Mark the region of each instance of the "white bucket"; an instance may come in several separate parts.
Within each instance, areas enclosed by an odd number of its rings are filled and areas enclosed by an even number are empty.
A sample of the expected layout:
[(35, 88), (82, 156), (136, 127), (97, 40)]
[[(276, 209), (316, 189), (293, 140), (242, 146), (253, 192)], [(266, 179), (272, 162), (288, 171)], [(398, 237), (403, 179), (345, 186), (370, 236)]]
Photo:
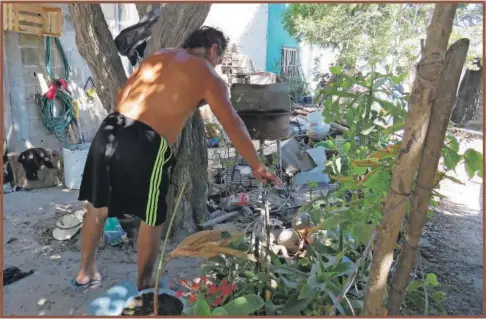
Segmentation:
[(63, 148), (64, 176), (64, 183), (67, 188), (72, 189), (78, 189), (80, 188), (82, 176), (88, 153), (91, 144), (89, 143), (70, 145)]

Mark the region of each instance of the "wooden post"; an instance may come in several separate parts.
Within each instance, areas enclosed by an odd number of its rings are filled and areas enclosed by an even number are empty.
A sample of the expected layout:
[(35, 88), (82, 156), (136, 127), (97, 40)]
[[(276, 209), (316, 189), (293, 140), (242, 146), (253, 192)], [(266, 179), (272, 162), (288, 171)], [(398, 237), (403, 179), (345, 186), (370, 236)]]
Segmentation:
[(388, 276), (393, 258), (393, 251), (396, 245), (397, 236), (408, 205), (408, 199), (411, 195), (414, 178), (421, 158), (430, 119), (430, 110), (438, 88), (439, 79), (444, 66), (445, 55), (454, 20), (457, 4), (441, 3), (435, 5), (433, 17), (427, 31), (426, 42), (424, 48), (424, 55), (417, 68), (417, 73), (410, 99), (409, 108), (405, 124), (403, 141), (392, 177), (390, 190), (386, 198), (383, 213), (384, 217), (382, 222), (376, 227), (376, 237), (370, 274), (364, 302), (364, 316), (386, 316), (386, 311), (383, 307), (383, 297), (386, 289)]
[(432, 121), (430, 121), (425, 143), (424, 150), (418, 173), (408, 221), (405, 243), (399, 256), (395, 272), (392, 281), (388, 303), (388, 315), (395, 316), (400, 315), (400, 309), (405, 297), (406, 289), (410, 281), (410, 274), (414, 264), (419, 242), (423, 229), (433, 188), (434, 182), (449, 121), (454, 103), (459, 82), (469, 46), (469, 39), (461, 39), (453, 44), (447, 52), (445, 66), (439, 81), (439, 88), (431, 112)]

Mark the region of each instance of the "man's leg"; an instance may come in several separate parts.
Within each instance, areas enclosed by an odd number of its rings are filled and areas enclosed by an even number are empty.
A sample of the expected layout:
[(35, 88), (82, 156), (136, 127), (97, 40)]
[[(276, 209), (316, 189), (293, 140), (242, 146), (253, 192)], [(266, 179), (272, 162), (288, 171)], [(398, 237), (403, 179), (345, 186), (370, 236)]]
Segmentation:
[(163, 224), (156, 226), (151, 226), (142, 221), (141, 222), (138, 237), (138, 263), (137, 286), (139, 290), (150, 288), (154, 288), (154, 282), (152, 278), (155, 263), (159, 254), (159, 248), (160, 248)]
[(105, 222), (108, 216), (108, 210), (106, 207), (102, 208), (94, 208), (91, 203), (87, 203), (87, 212), (85, 216), (82, 231), (81, 263), (79, 272), (75, 279), (78, 284), (88, 284), (94, 277), (99, 276), (96, 268), (95, 261), (95, 255), (98, 244), (103, 232)]

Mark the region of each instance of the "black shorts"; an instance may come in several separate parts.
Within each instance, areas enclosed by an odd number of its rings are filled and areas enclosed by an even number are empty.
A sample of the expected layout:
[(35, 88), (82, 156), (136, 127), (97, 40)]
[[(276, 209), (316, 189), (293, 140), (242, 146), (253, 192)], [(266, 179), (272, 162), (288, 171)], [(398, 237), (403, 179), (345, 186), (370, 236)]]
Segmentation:
[(82, 201), (86, 200), (96, 208), (107, 207), (109, 217), (121, 217), (125, 214), (139, 216), (147, 225), (158, 226), (165, 221), (167, 214), (167, 207), (166, 198), (169, 184), (170, 170), (174, 163), (174, 157), (170, 146), (166, 140), (155, 132), (151, 127), (139, 121), (130, 119), (119, 113), (114, 112), (107, 117), (103, 122), (92, 142), (84, 169), (78, 200)]

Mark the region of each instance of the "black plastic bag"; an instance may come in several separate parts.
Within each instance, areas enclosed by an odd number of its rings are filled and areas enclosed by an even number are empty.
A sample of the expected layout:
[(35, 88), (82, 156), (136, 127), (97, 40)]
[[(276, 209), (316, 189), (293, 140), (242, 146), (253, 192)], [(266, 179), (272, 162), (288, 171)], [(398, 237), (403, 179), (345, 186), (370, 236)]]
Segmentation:
[(143, 58), (147, 43), (151, 36), (151, 28), (158, 20), (160, 16), (160, 8), (158, 7), (143, 16), (138, 23), (123, 30), (120, 33), (115, 39), (115, 44), (119, 53), (129, 59), (132, 66), (136, 65), (139, 58)]

